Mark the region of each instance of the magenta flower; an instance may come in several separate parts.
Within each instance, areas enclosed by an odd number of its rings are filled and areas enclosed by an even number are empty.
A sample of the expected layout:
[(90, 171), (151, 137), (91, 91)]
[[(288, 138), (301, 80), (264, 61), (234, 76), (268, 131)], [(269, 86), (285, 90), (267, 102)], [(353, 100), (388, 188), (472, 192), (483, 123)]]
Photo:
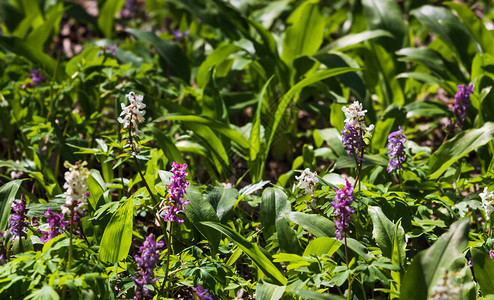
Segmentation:
[(491, 259), (494, 259), (494, 250), (490, 250), (489, 253)]
[(172, 168), (171, 172), (174, 174), (171, 178), (171, 182), (169, 186), (169, 192), (170, 196), (168, 201), (168, 205), (165, 204), (160, 213), (161, 217), (163, 217), (165, 221), (169, 221), (181, 223), (184, 221), (179, 215), (184, 209), (185, 205), (187, 205), (189, 201), (187, 200), (183, 201), (184, 196), (187, 188), (190, 183), (185, 180), (189, 173), (185, 172), (187, 165), (185, 164), (179, 164), (175, 162), (172, 162)]
[(13, 201), (13, 204), (11, 208), (12, 212), (9, 219), (10, 221), (8, 232), (12, 235), (10, 240), (15, 240), (16, 236), (23, 237), (27, 237), (26, 231), (29, 224), (27, 220), (27, 216), (26, 201), (23, 194), (21, 194), (21, 201)]
[(209, 296), (208, 290), (203, 288), (201, 284), (198, 284), (197, 287), (193, 288), (196, 297), (194, 297), (194, 299), (205, 300), (213, 300), (212, 296), (210, 294)]
[(405, 135), (403, 133), (401, 126), (399, 126), (399, 130), (391, 133), (388, 136), (388, 142), (387, 147), (389, 151), (388, 153), (389, 159), (389, 164), (387, 168), (388, 174), (395, 170), (403, 169), (403, 164), (406, 160), (405, 151), (404, 145), (407, 140)]
[(149, 295), (149, 291), (144, 285), (153, 285), (157, 280), (154, 276), (154, 270), (159, 262), (160, 252), (159, 248), (163, 247), (164, 244), (163, 241), (156, 242), (152, 234), (147, 237), (143, 244), (139, 249), (141, 254), (139, 255), (135, 255), (134, 258), (136, 261), (138, 270), (137, 275), (133, 277), (136, 287), (136, 294), (134, 299), (141, 299)]
[(49, 225), (50, 229), (50, 231), (46, 232), (39, 232), (44, 234), (45, 236), (41, 237), (41, 241), (44, 243), (63, 233), (63, 228), (66, 227), (69, 222), (68, 221), (64, 221), (64, 214), (62, 213), (58, 214), (52, 211), (49, 207), (48, 210), (44, 212), (44, 215), (48, 217), (46, 221)]
[(331, 206), (335, 209), (334, 213), (337, 217), (335, 222), (336, 228), (336, 237), (339, 241), (343, 239), (343, 235), (348, 225), (352, 220), (352, 215), (354, 212), (351, 208), (352, 203), (355, 198), (353, 194), (353, 187), (346, 178), (346, 185), (339, 190), (335, 189), (336, 194), (333, 202), (331, 202)]
[(366, 145), (363, 134), (362, 130), (358, 130), (353, 126), (346, 123), (344, 128), (341, 132), (342, 136), (342, 141), (344, 149), (348, 151), (348, 156), (354, 155), (357, 163), (361, 163), (365, 160), (362, 156), (363, 149)]

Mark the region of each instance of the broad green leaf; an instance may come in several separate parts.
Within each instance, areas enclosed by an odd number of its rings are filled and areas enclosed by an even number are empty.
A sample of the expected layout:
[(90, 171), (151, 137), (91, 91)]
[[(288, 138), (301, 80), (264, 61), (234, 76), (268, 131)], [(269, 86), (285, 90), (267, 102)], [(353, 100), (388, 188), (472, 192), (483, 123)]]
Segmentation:
[(397, 60), (407, 62), (418, 62), (422, 64), (431, 70), (440, 75), (447, 78), (447, 72), (446, 74), (447, 67), (445, 63), (444, 59), (441, 54), (434, 50), (426, 47), (421, 47), (417, 48), (403, 48), (396, 52), (397, 55), (402, 56)]
[(151, 43), (154, 47), (158, 53), (161, 59), (160, 62), (164, 73), (167, 74), (168, 67), (170, 71), (170, 74), (178, 77), (182, 79), (188, 83), (190, 79), (190, 70), (189, 63), (187, 58), (181, 49), (176, 43), (168, 41), (161, 39), (152, 32), (146, 32), (135, 29), (129, 29), (126, 31), (133, 35), (139, 40), (145, 41)]
[(257, 283), (256, 288), (256, 299), (263, 300), (280, 300), (283, 295), (285, 291), (286, 287), (287, 286), (281, 286), (268, 283), (261, 280)]
[(167, 120), (181, 121), (184, 122), (205, 125), (215, 131), (227, 137), (244, 149), (249, 149), (249, 143), (243, 134), (233, 129), (229, 126), (219, 121), (209, 118), (205, 116), (190, 114), (186, 114), (172, 113), (173, 114), (168, 114), (156, 120), (156, 122)]
[(89, 172), (91, 172), (90, 177), (89, 175), (86, 181), (88, 185), (89, 192), (90, 194), (88, 198), (88, 201), (95, 212), (98, 208), (97, 205), (99, 201), (99, 200), (105, 191), (107, 190), (106, 185), (99, 171), (93, 169)]
[(37, 289), (31, 293), (26, 297), (23, 299), (44, 300), (48, 299), (52, 300), (56, 300), (60, 299), (60, 298), (57, 292), (49, 285), (45, 283), (41, 289)]
[(321, 256), (325, 254), (331, 256), (344, 244), (334, 238), (326, 237), (320, 237), (313, 240), (311, 240), (304, 251), (303, 256), (307, 257), (311, 255)]
[(101, 240), (100, 249), (100, 259), (105, 262), (112, 263), (116, 263), (127, 258), (132, 241), (133, 215), (133, 197), (125, 200), (125, 203), (115, 211), (106, 227)]
[(155, 138), (154, 140), (155, 140), (169, 161), (174, 161), (182, 164), (186, 162), (185, 161), (177, 147), (173, 141), (161, 131), (157, 128), (156, 127), (152, 127), (152, 131)]
[(471, 253), (473, 261), (473, 269), (476, 281), (479, 283), (481, 291), (483, 295), (494, 294), (494, 261), (488, 254), (481, 250), (475, 248), (471, 248)]
[(234, 204), (238, 201), (239, 193), (236, 189), (232, 188), (228, 188), (230, 189), (223, 189), (223, 192), (219, 201), (216, 209), (216, 213), (218, 216), (220, 222), (225, 222), (229, 219), (231, 214), (232, 214)]
[(312, 214), (307, 214), (300, 212), (289, 212), (286, 216), (291, 222), (295, 223), (305, 229), (309, 232), (317, 237), (335, 237), (335, 224), (328, 219), (320, 215)]
[(10, 217), (12, 203), (15, 198), (18, 191), (23, 180), (19, 179), (8, 182), (0, 187), (0, 231), (4, 232), (6, 228), (9, 221), (9, 215)]
[(400, 299), (418, 299), (416, 300), (426, 299), (431, 289), (458, 257), (462, 256), (462, 251), (467, 247), (469, 227), (469, 218), (464, 218), (450, 225), (450, 230), (444, 234), (429, 248), (421, 252), (415, 256), (402, 281), (400, 292)]
[(494, 123), (490, 122), (487, 122), (480, 128), (463, 131), (452, 139), (445, 142), (429, 159), (428, 164), (430, 168), (430, 179), (434, 180), (440, 177), (451, 165), (470, 152), (486, 144), (494, 138)]
[(215, 230), (209, 227), (202, 224), (201, 222), (206, 221), (219, 222), (219, 219), (213, 207), (209, 201), (193, 186), (188, 188), (185, 198), (189, 200), (189, 202), (185, 207), (185, 213), (187, 217), (200, 233), (206, 237), (210, 244), (213, 255), (217, 252), (218, 246), (220, 241), (220, 237)]
[(196, 79), (198, 88), (204, 88), (207, 83), (208, 75), (213, 67), (218, 65), (227, 59), (231, 54), (243, 49), (235, 45), (229, 44), (221, 44), (214, 49), (201, 64), (197, 72)]
[(284, 114), (286, 109), (294, 97), (305, 87), (309, 85), (323, 80), (337, 75), (353, 71), (360, 70), (353, 68), (336, 68), (334, 69), (326, 70), (310, 74), (305, 78), (300, 81), (289, 90), (283, 97), (281, 101), (276, 109), (273, 120), (269, 127), (270, 129), (269, 137), (267, 141), (266, 151), (270, 150), (269, 149), (278, 126)]
[(255, 173), (252, 175), (254, 183), (255, 182), (262, 179), (264, 171), (264, 167), (263, 163), (256, 160), (261, 150), (261, 115), (263, 102), (266, 92), (266, 91), (274, 76), (272, 76), (264, 85), (261, 91), (258, 95), (257, 103), (257, 107), (253, 123), (252, 122), (251, 131), (249, 137), (249, 146), (250, 151), (249, 156), (254, 165), (251, 167), (256, 169), (252, 171)]
[(315, 300), (342, 300), (347, 299), (343, 297), (338, 295), (334, 295), (327, 293), (322, 293), (314, 291), (308, 290), (294, 289), (290, 289), (290, 291), (289, 292), (294, 294), (302, 298), (302, 299)]
[(98, 25), (101, 31), (108, 39), (113, 37), (114, 26), (115, 20), (115, 15), (121, 10), (125, 3), (125, 0), (108, 0), (103, 2), (103, 5), (99, 14)]
[(384, 30), (389, 32), (393, 35), (394, 39), (388, 39), (383, 41), (383, 45), (389, 50), (390, 49), (394, 50), (399, 49), (403, 46), (404, 39), (407, 33), (407, 29), (402, 15), (403, 15), (397, 2), (393, 0), (365, 0), (362, 1), (364, 12), (368, 27), (371, 30)]
[(211, 227), (224, 234), (230, 239), (238, 245), (257, 265), (261, 269), (265, 275), (273, 280), (277, 283), (283, 285), (287, 284), (287, 280), (284, 276), (278, 269), (263, 253), (257, 244), (253, 244), (248, 241), (238, 233), (225, 226), (218, 223), (210, 222), (203, 222), (204, 225)]
[(398, 260), (397, 266), (400, 267), (404, 266), (406, 257), (405, 252), (406, 245), (405, 240), (405, 234), (403, 228), (395, 224), (387, 218), (380, 207), (376, 206), (370, 206), (368, 209), (370, 218), (372, 219), (373, 227), (372, 233), (384, 256), (393, 259), (395, 246), (397, 248)]
[(201, 112), (203, 116), (219, 121), (223, 123), (228, 124), (229, 120), (228, 117), (228, 113), (225, 104), (217, 86), (215, 77), (216, 71), (215, 67), (213, 67), (208, 74), (205, 88), (203, 90), (201, 101), (202, 110)]
[(454, 10), (458, 15), (458, 16), (468, 28), (477, 41), (481, 46), (484, 53), (494, 53), (494, 38), (492, 34), (485, 26), (482, 20), (475, 14), (471, 8), (459, 3), (451, 2), (445, 2), (444, 4)]
[(323, 41), (325, 18), (320, 12), (319, 4), (317, 0), (310, 0), (304, 2), (294, 10), (287, 20), (287, 28), (283, 40), (283, 47), (282, 58), (287, 64), (291, 65), (295, 58), (302, 56), (311, 56), (316, 53)]
[(424, 5), (419, 8), (412, 11), (412, 14), (425, 26), (431, 31), (439, 35), (442, 40), (455, 50), (461, 60), (466, 67), (470, 69), (472, 59), (475, 52), (475, 48), (480, 49), (480, 45), (474, 41), (473, 37), (466, 26), (447, 8), (428, 5)]
[(63, 3), (58, 3), (52, 7), (46, 15), (46, 19), (43, 24), (37, 27), (33, 30), (30, 33), (27, 37), (26, 40), (32, 47), (38, 49), (42, 51), (44, 44), (49, 37), (53, 30), (58, 31), (58, 27), (61, 20), (62, 15), (64, 11), (64, 7)]
[(358, 45), (364, 41), (381, 37), (387, 37), (393, 38), (393, 35), (388, 31), (380, 29), (372, 30), (366, 31), (359, 33), (346, 35), (332, 42), (327, 46), (323, 47), (318, 53), (319, 54), (325, 53), (329, 51), (336, 50), (344, 51), (351, 47)]
[(268, 188), (263, 191), (260, 207), (260, 220), (266, 234), (265, 236), (266, 240), (273, 234), (276, 232), (281, 250), (284, 252), (290, 253), (301, 254), (302, 252), (295, 232), (294, 232), (285, 216), (291, 212), (291, 205), (286, 195), (282, 190), (275, 188)]
[(447, 106), (443, 103), (438, 101), (417, 101), (409, 104), (405, 106), (407, 111), (406, 118), (419, 117), (435, 118), (448, 115), (448, 110)]

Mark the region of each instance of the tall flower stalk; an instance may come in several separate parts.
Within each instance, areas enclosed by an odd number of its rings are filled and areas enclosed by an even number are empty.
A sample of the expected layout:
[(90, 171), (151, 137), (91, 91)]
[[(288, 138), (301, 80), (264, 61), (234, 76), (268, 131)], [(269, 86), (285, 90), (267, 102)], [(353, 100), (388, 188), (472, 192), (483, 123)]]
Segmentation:
[(453, 106), (451, 110), (453, 113), (453, 117), (449, 122), (447, 126), (447, 130), (450, 134), (453, 132), (455, 127), (457, 126), (461, 128), (466, 120), (468, 107), (471, 106), (470, 96), (473, 92), (473, 85), (466, 86), (464, 85), (458, 85), (458, 92), (455, 94)]
[(70, 226), (69, 233), (69, 255), (67, 265), (67, 269), (70, 270), (71, 266), (74, 223), (80, 223), (80, 219), (85, 216), (85, 208), (89, 194), (87, 191), (88, 186), (86, 182), (87, 178), (89, 175), (89, 170), (86, 168), (87, 162), (82, 162), (78, 161), (75, 165), (73, 165), (66, 161), (63, 165), (69, 169), (64, 175), (65, 181), (64, 187), (66, 190), (65, 192), (66, 200), (62, 207), (62, 213), (69, 216), (69, 222)]
[(159, 249), (164, 245), (162, 241), (156, 242), (152, 234), (147, 237), (143, 244), (139, 249), (140, 251), (140, 255), (135, 255), (134, 258), (137, 263), (138, 272), (133, 278), (136, 288), (136, 294), (134, 298), (136, 300), (145, 298), (149, 296), (149, 289), (144, 286), (147, 285), (153, 285), (157, 280), (154, 275), (154, 270), (159, 263), (160, 251)]
[(345, 124), (344, 128), (341, 132), (344, 149), (348, 151), (348, 156), (353, 156), (356, 162), (357, 168), (357, 173), (355, 185), (358, 181), (363, 162), (365, 161), (364, 155), (364, 151), (368, 144), (366, 142), (366, 137), (371, 137), (371, 132), (374, 128), (374, 125), (366, 126), (365, 123), (365, 115), (368, 110), (363, 110), (362, 104), (356, 101), (347, 107), (343, 107), (342, 109), (345, 115), (346, 119), (344, 120)]
[(26, 202), (25, 198), (23, 194), (21, 194), (21, 200), (19, 201), (14, 200), (11, 209), (11, 214), (9, 218), (9, 227), (8, 231), (11, 235), (11, 240), (14, 240), (17, 236), (19, 239), (19, 249), (22, 253), (22, 237), (27, 238), (27, 228), (29, 224), (27, 220), (27, 214), (28, 210), (26, 208)]

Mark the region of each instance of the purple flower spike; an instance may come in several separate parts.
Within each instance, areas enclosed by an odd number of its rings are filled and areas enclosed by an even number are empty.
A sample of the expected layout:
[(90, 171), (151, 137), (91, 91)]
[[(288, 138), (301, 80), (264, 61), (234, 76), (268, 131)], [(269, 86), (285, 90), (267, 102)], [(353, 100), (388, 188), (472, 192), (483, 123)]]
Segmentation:
[(464, 124), (467, 114), (467, 109), (471, 104), (470, 97), (473, 92), (473, 85), (466, 86), (462, 85), (458, 85), (458, 91), (455, 95), (454, 103), (452, 108), (453, 116), (453, 120), (450, 120), (447, 129), (452, 133), (457, 124), (460, 128)]
[(335, 208), (334, 213), (337, 218), (335, 222), (336, 226), (336, 237), (339, 241), (343, 239), (343, 235), (348, 225), (352, 220), (352, 216), (351, 216), (354, 212), (350, 207), (353, 202), (355, 198), (353, 194), (353, 187), (346, 178), (346, 186), (340, 189), (341, 190), (334, 189), (336, 193), (334, 200), (331, 202), (331, 206)]
[(145, 238), (146, 239), (141, 247), (139, 248), (141, 255), (135, 255), (134, 258), (137, 262), (138, 271), (137, 275), (133, 277), (136, 287), (136, 294), (134, 299), (141, 299), (146, 297), (149, 293), (149, 289), (146, 288), (145, 285), (153, 285), (157, 280), (154, 276), (154, 270), (159, 262), (160, 252), (159, 248), (162, 248), (164, 244), (163, 241), (156, 242), (152, 234)]
[(209, 296), (208, 290), (203, 288), (201, 284), (198, 284), (197, 287), (193, 288), (196, 297), (198, 298), (194, 297), (193, 299), (206, 300), (213, 300), (212, 296), (210, 294)]
[(18, 202), (14, 200), (11, 208), (12, 212), (9, 219), (10, 221), (9, 229), (8, 230), (12, 236), (11, 235), (11, 240), (15, 240), (16, 236), (23, 237), (27, 237), (26, 231), (29, 224), (27, 221), (27, 216), (26, 201), (23, 194), (21, 194), (21, 201)]
[(493, 259), (494, 259), (494, 250), (490, 250), (489, 253), (490, 258)]
[(48, 225), (49, 223), (50, 231), (42, 233), (46, 235), (42, 237), (41, 236), (41, 241), (44, 243), (63, 233), (63, 228), (66, 227), (69, 222), (68, 221), (64, 221), (64, 215), (63, 213), (59, 214), (56, 213), (51, 210), (49, 207), (47, 211), (45, 211), (44, 215), (48, 217), (47, 220)]
[(362, 131), (358, 130), (353, 126), (346, 123), (344, 128), (341, 132), (342, 136), (342, 141), (344, 149), (348, 151), (348, 156), (354, 154), (358, 164), (365, 160), (361, 155), (362, 151), (366, 145)]
[(35, 68), (32, 68), (31, 71), (30, 75), (33, 86), (37, 86), (46, 81), (46, 79), (42, 72)]
[(184, 221), (178, 214), (183, 212), (184, 206), (188, 204), (188, 200), (183, 201), (184, 196), (187, 188), (190, 183), (185, 180), (189, 173), (185, 172), (187, 165), (185, 164), (179, 164), (175, 162), (172, 162), (172, 168), (171, 172), (175, 175), (171, 178), (171, 182), (169, 188), (170, 197), (168, 205), (165, 205), (161, 211), (160, 215), (164, 218), (165, 221), (169, 221), (181, 223)]
[(405, 151), (404, 145), (407, 140), (405, 135), (403, 133), (401, 126), (399, 126), (399, 130), (391, 133), (388, 136), (388, 142), (387, 147), (389, 151), (388, 153), (389, 159), (389, 164), (387, 168), (388, 174), (395, 170), (403, 169), (403, 164), (406, 160)]

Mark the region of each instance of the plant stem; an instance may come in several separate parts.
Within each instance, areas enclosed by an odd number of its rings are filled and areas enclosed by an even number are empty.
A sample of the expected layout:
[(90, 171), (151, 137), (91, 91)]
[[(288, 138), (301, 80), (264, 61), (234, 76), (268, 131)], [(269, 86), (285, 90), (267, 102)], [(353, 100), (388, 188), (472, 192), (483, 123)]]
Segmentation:
[[(170, 229), (168, 237), (167, 248), (167, 255), (166, 264), (165, 277), (164, 284), (167, 284), (169, 273), (168, 275), (169, 269), (169, 264), (171, 248), (171, 239), (173, 226), (173, 222), (170, 222)], [(166, 291), (167, 297), (169, 293), (168, 287)]]
[[(349, 270), (349, 265), (348, 252), (347, 241), (346, 232), (344, 232), (345, 256), (347, 267), (348, 270)], [(348, 290), (347, 298), (348, 300), (350, 299), (351, 287), (350, 272), (348, 271)]]
[(69, 236), (69, 252), (67, 266), (67, 271), (70, 271), (71, 267), (72, 254), (72, 250), (73, 228), (73, 214), (75, 213), (74, 211), (71, 215), (70, 225)]

